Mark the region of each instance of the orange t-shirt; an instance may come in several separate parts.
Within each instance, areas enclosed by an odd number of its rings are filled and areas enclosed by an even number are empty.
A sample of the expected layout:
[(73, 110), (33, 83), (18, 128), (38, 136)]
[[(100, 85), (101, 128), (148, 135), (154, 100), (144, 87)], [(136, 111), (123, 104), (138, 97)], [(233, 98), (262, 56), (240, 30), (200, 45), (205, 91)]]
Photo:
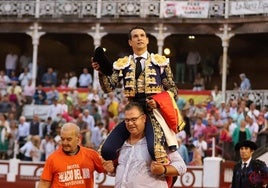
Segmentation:
[(94, 150), (80, 146), (80, 150), (76, 155), (72, 156), (67, 155), (63, 152), (61, 147), (52, 154), (50, 155), (45, 164), (41, 178), (42, 180), (51, 181), (51, 188), (69, 187), (70, 188), (94, 188), (94, 173), (95, 169), (98, 173), (104, 172), (101, 159), (99, 154)]

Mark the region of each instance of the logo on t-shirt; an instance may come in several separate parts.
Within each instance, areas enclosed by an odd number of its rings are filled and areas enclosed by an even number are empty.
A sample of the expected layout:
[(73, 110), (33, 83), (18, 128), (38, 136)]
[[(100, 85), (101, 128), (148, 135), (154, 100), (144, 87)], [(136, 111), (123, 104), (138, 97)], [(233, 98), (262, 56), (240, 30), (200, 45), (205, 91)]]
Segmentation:
[(62, 172), (59, 172), (59, 182), (64, 183), (66, 187), (67, 186), (70, 186), (84, 184), (84, 179), (89, 179), (90, 177), (90, 172), (89, 168), (79, 168), (81, 167), (77, 164), (67, 165), (67, 170)]

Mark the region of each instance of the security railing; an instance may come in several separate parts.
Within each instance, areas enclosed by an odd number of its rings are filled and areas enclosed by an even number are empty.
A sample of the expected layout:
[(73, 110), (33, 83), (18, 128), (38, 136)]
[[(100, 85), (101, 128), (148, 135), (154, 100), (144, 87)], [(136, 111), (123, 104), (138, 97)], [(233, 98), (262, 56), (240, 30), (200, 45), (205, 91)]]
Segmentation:
[[(114, 18), (125, 17), (139, 17), (143, 18), (152, 17), (166, 18), (173, 17), (187, 17), (187, 13), (192, 18), (203, 18), (202, 15), (206, 18), (216, 17), (217, 18), (236, 17), (238, 16), (243, 17), (249, 15), (254, 15), (267, 16), (268, 12), (268, 0), (232, 0), (226, 1), (220, 0), (201, 1), (185, 0), (177, 1), (154, 0), (0, 0), (0, 17), (34, 18), (61, 18), (66, 17), (83, 19), (92, 17), (97, 18), (110, 17)], [(227, 2), (227, 6), (224, 5)], [(181, 14), (182, 12), (186, 14)]]

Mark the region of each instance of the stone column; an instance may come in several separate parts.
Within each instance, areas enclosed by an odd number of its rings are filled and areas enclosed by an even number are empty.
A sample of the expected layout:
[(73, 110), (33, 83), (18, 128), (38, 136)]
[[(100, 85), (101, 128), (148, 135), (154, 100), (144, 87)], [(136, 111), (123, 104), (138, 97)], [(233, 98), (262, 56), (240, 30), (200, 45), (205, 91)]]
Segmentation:
[(222, 96), (224, 101), (225, 101), (226, 95), (226, 90), (227, 72), (227, 63), (228, 53), (229, 41), (232, 36), (234, 36), (234, 34), (228, 32), (232, 29), (228, 27), (228, 24), (224, 24), (224, 27), (219, 29), (224, 32), (222, 33), (216, 34), (217, 36), (221, 38), (222, 42), (223, 50), (223, 62), (222, 79), (222, 89), (221, 87), (222, 92)]
[(38, 31), (42, 28), (37, 24), (39, 23), (34, 23), (34, 25), (30, 27), (30, 30), (32, 30), (26, 33), (32, 37), (33, 50), (32, 61), (33, 66), (32, 67), (32, 79), (33, 83), (32, 83), (34, 87), (36, 86), (36, 82), (37, 68), (37, 64), (38, 50), (39, 40), (41, 36), (45, 34), (45, 32), (42, 32)]
[[(98, 22), (95, 27), (90, 28), (94, 31), (86, 33), (91, 36), (93, 38), (94, 42), (94, 49), (95, 49), (101, 45), (101, 41), (102, 37), (106, 35), (108, 33), (106, 32), (101, 32), (102, 29), (103, 31), (103, 26), (102, 28)], [(98, 76), (98, 72), (95, 70), (93, 70), (93, 89), (100, 89), (99, 81)]]
[(163, 54), (163, 50), (164, 42), (165, 38), (171, 34), (172, 33), (165, 33), (166, 29), (167, 30), (166, 26), (165, 28), (161, 22), (158, 26), (159, 27), (155, 27), (155, 30), (159, 31), (157, 32), (153, 32), (149, 34), (153, 35), (157, 40), (158, 50), (158, 54), (162, 55)]

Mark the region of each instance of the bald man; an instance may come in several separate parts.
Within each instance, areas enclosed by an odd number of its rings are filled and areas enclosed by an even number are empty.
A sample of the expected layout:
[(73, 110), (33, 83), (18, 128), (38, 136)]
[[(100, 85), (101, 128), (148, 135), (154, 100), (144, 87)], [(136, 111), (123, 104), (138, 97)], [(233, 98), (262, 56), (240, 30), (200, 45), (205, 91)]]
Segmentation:
[(86, 147), (80, 146), (81, 141), (80, 132), (80, 128), (76, 124), (72, 123), (67, 123), (62, 126), (60, 134), (61, 140), (61, 146), (52, 154), (49, 157), (46, 161), (43, 172), (40, 179), (39, 188), (59, 187), (80, 188), (94, 188), (94, 174), (93, 174), (95, 170), (100, 173), (104, 171), (102, 164), (102, 160), (99, 154), (95, 151)]

